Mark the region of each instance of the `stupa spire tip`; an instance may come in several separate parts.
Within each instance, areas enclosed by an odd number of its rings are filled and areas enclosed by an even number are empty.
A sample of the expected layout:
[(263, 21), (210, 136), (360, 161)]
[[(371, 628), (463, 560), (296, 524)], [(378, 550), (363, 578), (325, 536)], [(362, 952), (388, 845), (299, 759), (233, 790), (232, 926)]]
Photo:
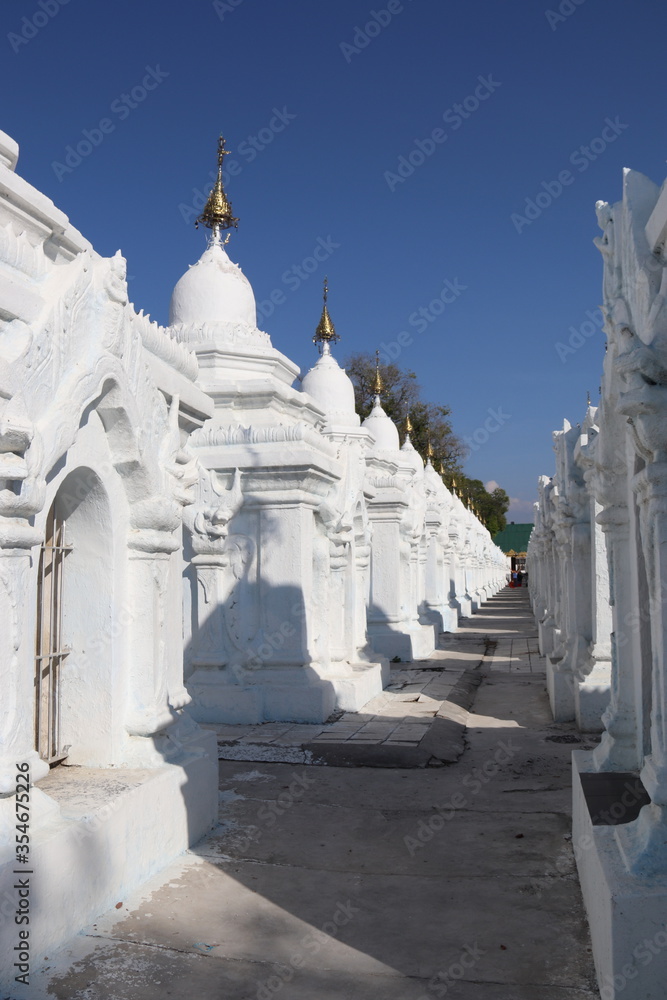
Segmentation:
[(323, 287), (323, 305), (321, 317), (312, 340), (316, 344), (321, 344), (323, 353), (330, 353), (330, 344), (338, 342), (340, 338), (336, 331), (328, 311), (327, 301), (328, 299), (328, 279), (325, 275)]
[[(218, 164), (217, 178), (201, 214), (194, 222), (197, 229), (200, 224), (212, 231), (211, 243), (221, 244), (220, 234), (222, 230), (234, 228), (238, 228), (238, 219), (232, 215), (232, 206), (225, 193), (223, 183), (223, 166), (224, 158), (230, 151), (225, 148), (225, 140), (221, 133), (218, 140), (217, 160)], [(229, 240), (229, 233), (224, 242)]]

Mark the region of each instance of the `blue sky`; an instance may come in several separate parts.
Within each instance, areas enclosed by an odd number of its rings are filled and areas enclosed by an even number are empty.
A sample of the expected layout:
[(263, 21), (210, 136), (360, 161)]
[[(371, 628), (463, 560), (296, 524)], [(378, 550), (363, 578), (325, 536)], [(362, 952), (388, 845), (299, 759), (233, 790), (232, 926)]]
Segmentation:
[[(111, 5), (72, 0), (3, 0), (1, 127), (20, 143), (19, 172), (64, 210), (100, 253), (126, 255), (132, 301), (165, 324), (172, 286), (203, 249), (206, 237), (191, 224), (214, 163), (216, 136), (223, 130), (230, 150), (228, 193), (241, 224), (228, 249), (252, 282), (272, 343), (306, 369), (316, 359), (311, 337), (320, 313), (322, 278), (329, 275), (331, 315), (342, 338), (336, 355), (378, 348), (417, 374), (426, 398), (451, 405), (455, 430), (472, 444), (466, 474), (502, 485), (514, 499), (511, 518), (531, 521), (537, 475), (552, 472), (551, 430), (583, 418), (587, 391), (597, 400), (605, 338), (596, 325), (602, 280), (594, 202), (621, 198), (622, 167), (634, 167), (661, 184), (667, 172), (667, 138), (663, 70), (667, 11), (653, 0), (514, 1), (378, 0), (280, 0), (117, 0)], [(80, 163), (66, 153), (83, 142)]]

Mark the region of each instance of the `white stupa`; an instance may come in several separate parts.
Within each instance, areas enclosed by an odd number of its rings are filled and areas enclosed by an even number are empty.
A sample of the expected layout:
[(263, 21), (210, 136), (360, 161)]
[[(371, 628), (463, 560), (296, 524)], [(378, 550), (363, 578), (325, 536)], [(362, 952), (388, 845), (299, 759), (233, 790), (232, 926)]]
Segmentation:
[(325, 277), (322, 315), (313, 338), (313, 342), (321, 345), (321, 356), (315, 365), (307, 373), (302, 381), (302, 390), (310, 395), (325, 413), (332, 425), (359, 427), (360, 419), (356, 412), (354, 387), (349, 377), (331, 353), (331, 344), (339, 340), (327, 308), (328, 285)]
[(433, 465), (433, 449), (429, 440), (426, 465), (424, 471), (424, 480), (428, 488), (432, 490), (436, 495), (449, 498), (449, 492), (446, 487), (443, 478), (444, 470), (441, 462), (440, 467), (440, 473), (437, 472)]
[(410, 437), (412, 427), (409, 416), (406, 422), (406, 437), (403, 445), (401, 449), (402, 456), (408, 465), (410, 465), (418, 476), (423, 476), (424, 470), (424, 463), (421, 457), (412, 444)]
[(400, 448), (400, 441), (397, 427), (382, 408), (381, 401), (381, 393), (383, 389), (383, 384), (379, 369), (379, 357), (376, 351), (376, 373), (373, 389), (375, 394), (373, 409), (367, 418), (361, 424), (374, 436), (375, 442), (372, 452), (376, 453), (381, 452), (398, 452)]
[(239, 266), (230, 259), (225, 249), (229, 235), (223, 242), (221, 232), (237, 227), (238, 219), (232, 215), (232, 207), (224, 191), (222, 179), (222, 165), (224, 156), (228, 154), (221, 136), (218, 146), (218, 171), (216, 181), (197, 223), (212, 231), (207, 247), (200, 258), (177, 282), (171, 297), (169, 322), (172, 335), (185, 343), (198, 344), (209, 342), (232, 347), (256, 346), (264, 348), (271, 345), (269, 335), (257, 329), (256, 299), (250, 283)]

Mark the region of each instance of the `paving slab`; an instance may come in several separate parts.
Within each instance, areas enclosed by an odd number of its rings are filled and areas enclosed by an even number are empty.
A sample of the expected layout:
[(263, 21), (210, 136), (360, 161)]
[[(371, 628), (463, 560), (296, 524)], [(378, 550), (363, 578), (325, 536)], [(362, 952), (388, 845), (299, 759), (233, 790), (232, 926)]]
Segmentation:
[(239, 727), (239, 737), (234, 739), (234, 726), (207, 727), (218, 732), (219, 759), (223, 760), (296, 761), (303, 760), (315, 765), (389, 767), (427, 767), (455, 761), (462, 752), (466, 714), (451, 713), (452, 706), (469, 707), (481, 678), (480, 668), (489, 660), (494, 642), (478, 634), (467, 637), (469, 652), (464, 664), (456, 656), (454, 666), (450, 658), (428, 661), (428, 669), (422, 665), (403, 665), (394, 672), (392, 682), (384, 692), (368, 703), (360, 713), (347, 712), (325, 724), (298, 724), (279, 726), (274, 723)]

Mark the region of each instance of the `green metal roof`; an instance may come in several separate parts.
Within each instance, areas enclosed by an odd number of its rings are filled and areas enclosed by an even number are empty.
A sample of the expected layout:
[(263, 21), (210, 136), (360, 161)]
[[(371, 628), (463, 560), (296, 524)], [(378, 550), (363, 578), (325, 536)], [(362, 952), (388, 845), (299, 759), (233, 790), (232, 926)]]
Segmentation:
[(496, 534), (493, 539), (494, 543), (500, 547), (502, 551), (506, 554), (513, 552), (514, 554), (525, 553), (527, 549), (529, 539), (534, 526), (533, 524), (520, 524), (510, 523), (501, 531)]

